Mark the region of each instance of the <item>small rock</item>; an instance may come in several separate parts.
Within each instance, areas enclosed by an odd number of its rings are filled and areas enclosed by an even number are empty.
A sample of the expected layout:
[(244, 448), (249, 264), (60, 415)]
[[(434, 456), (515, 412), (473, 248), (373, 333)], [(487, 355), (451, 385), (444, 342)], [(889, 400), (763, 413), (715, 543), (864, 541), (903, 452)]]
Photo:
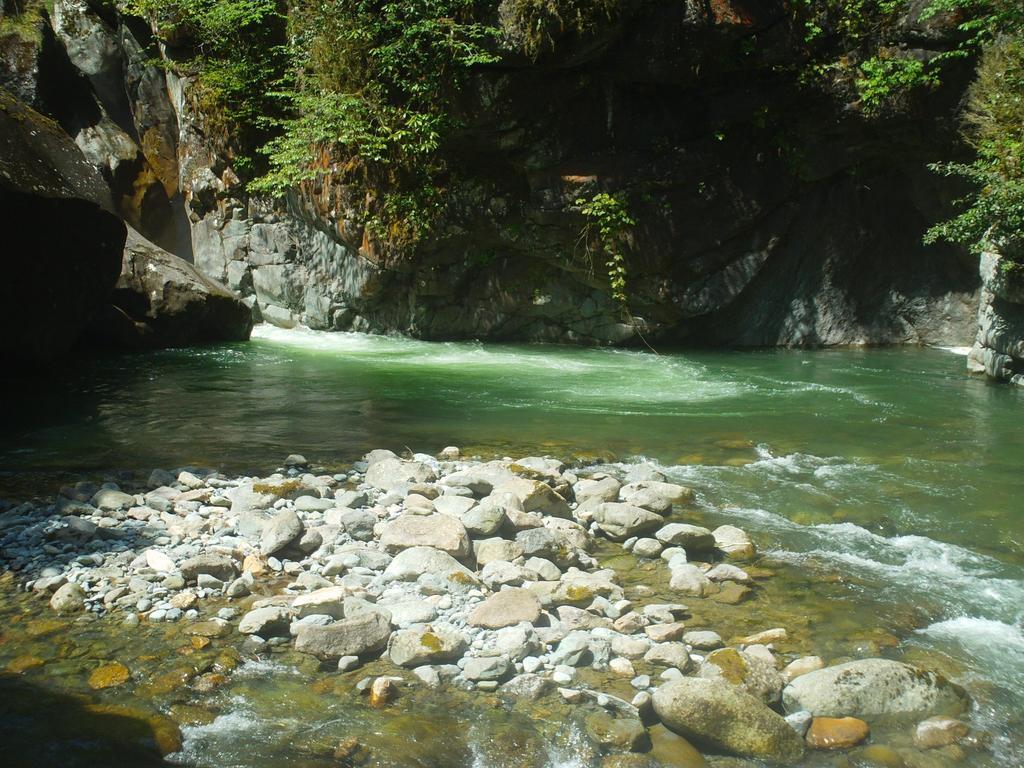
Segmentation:
[(836, 718), (814, 717), (806, 736), (806, 741), (814, 749), (847, 749), (859, 744), (868, 738), (870, 731), (868, 724), (862, 720), (851, 717)]

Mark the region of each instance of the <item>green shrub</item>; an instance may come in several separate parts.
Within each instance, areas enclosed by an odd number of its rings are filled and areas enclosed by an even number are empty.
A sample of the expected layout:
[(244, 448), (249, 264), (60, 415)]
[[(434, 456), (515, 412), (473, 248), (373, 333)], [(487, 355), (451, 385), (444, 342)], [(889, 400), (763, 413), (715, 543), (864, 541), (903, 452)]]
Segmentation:
[(601, 192), (589, 198), (582, 198), (575, 201), (586, 220), (581, 238), (590, 254), (592, 248), (603, 254), (611, 298), (625, 308), (627, 304), (627, 273), (624, 249), (632, 230), (636, 223), (629, 211), (624, 195)]
[(965, 120), (966, 136), (977, 152), (972, 163), (949, 163), (932, 166), (940, 174), (965, 178), (974, 190), (960, 202), (963, 209), (959, 215), (930, 229), (925, 238), (926, 242), (934, 242), (941, 239), (966, 245), (974, 251), (981, 251), (1024, 236), (1024, 36), (1019, 35), (998, 37), (986, 47), (977, 71), (977, 77), (969, 92), (969, 105)]
[(497, 30), (478, 22), (478, 0), (406, 0), (392, 3), (379, 0), (325, 0), (317, 3), (297, 3), (291, 11), (289, 28), (293, 65), (300, 74), (295, 88), (287, 94), (292, 116), (278, 123), (279, 135), (264, 147), (270, 170), (253, 184), (254, 189), (279, 195), (307, 181), (351, 187), (350, 201), (361, 198), (359, 216), (375, 237), (396, 246), (413, 244), (434, 225), (444, 210), (444, 189), (449, 171), (443, 146), (459, 124), (452, 103), (470, 68), (497, 60), (487, 47)]
[(511, 0), (506, 6), (506, 27), (527, 55), (535, 59), (544, 49), (554, 49), (557, 34), (569, 31), (581, 36), (591, 34), (603, 24), (615, 18), (620, 12), (624, 0)]

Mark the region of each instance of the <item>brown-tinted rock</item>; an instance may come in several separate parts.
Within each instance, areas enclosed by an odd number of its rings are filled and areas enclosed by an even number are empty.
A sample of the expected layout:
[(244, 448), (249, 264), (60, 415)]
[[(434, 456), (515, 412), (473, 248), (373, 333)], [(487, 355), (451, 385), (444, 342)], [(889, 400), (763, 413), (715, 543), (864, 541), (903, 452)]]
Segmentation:
[(539, 618), (541, 610), (540, 599), (530, 590), (514, 588), (502, 590), (491, 596), (477, 606), (470, 615), (468, 621), (469, 625), (491, 629), (497, 629), (517, 624), (521, 622), (535, 623)]
[(870, 731), (868, 724), (862, 720), (851, 717), (835, 718), (815, 717), (806, 735), (806, 741), (814, 749), (846, 749), (856, 746), (868, 738)]
[(89, 686), (95, 690), (99, 690), (119, 686), (127, 682), (130, 678), (130, 673), (127, 667), (119, 663), (115, 662), (95, 669), (90, 675), (88, 681)]

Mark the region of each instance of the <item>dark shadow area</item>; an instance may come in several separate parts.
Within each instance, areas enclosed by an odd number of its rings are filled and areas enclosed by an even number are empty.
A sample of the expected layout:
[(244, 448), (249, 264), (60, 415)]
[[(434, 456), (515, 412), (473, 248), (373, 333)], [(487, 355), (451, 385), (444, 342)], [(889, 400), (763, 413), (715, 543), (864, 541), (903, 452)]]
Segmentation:
[(53, 765), (62, 768), (94, 768), (98, 766), (128, 766), (144, 768), (168, 765), (161, 755), (180, 748), (180, 733), (173, 722), (157, 713), (108, 704), (101, 704), (54, 692), (10, 675), (0, 675), (0, 741), (3, 745), (3, 764), (9, 768), (46, 768)]

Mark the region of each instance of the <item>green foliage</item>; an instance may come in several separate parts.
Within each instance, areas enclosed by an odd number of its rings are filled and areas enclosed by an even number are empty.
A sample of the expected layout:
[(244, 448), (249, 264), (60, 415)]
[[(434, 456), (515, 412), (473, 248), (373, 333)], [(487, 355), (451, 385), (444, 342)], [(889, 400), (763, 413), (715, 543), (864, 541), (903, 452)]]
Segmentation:
[(933, 168), (943, 175), (960, 177), (968, 181), (975, 190), (960, 202), (963, 208), (959, 215), (930, 229), (925, 238), (925, 242), (934, 242), (940, 239), (963, 244), (978, 252), (1024, 237), (1024, 35), (998, 37), (987, 46), (969, 94), (969, 106), (965, 121), (967, 137), (977, 151), (975, 161), (966, 164), (950, 163), (937, 165)]
[(868, 113), (876, 113), (884, 106), (892, 103), (902, 95), (912, 90), (923, 87), (933, 87), (938, 85), (938, 78), (934, 71), (924, 62), (910, 58), (891, 58), (875, 56), (860, 64), (860, 76), (856, 81), (856, 86), (864, 108)]
[(24, 42), (39, 45), (42, 41), (42, 30), (41, 25), (45, 23), (44, 14), (52, 10), (52, 0), (15, 0), (12, 4), (12, 11), (6, 15), (0, 16), (0, 37), (15, 36)]
[(1018, 0), (931, 0), (930, 4), (922, 13), (921, 19), (928, 19), (944, 14), (948, 14), (959, 21), (958, 29), (964, 36), (964, 41), (957, 53), (963, 55), (977, 48), (1001, 34), (1009, 34), (1020, 33), (1024, 28), (1024, 5)]
[(627, 304), (627, 271), (625, 261), (624, 248), (632, 230), (636, 223), (630, 213), (624, 198), (621, 194), (611, 194), (603, 192), (594, 194), (590, 199), (582, 198), (575, 201), (586, 220), (582, 236), (588, 247), (594, 246), (604, 254), (611, 297), (624, 308)]
[(591, 34), (603, 24), (615, 18), (620, 10), (623, 0), (511, 0), (505, 7), (507, 25), (527, 55), (535, 59), (544, 49), (554, 49), (556, 35), (569, 31), (581, 36)]
[(892, 44), (900, 37), (900, 22), (912, 9), (912, 3), (907, 0), (791, 0), (790, 6), (797, 23), (801, 26), (809, 60), (802, 74), (802, 81), (808, 84), (825, 84), (829, 91), (842, 83), (859, 99), (866, 115), (876, 115), (897, 104), (913, 90), (938, 84), (935, 61), (926, 62), (901, 56), (898, 47)]
[(497, 31), (476, 21), (478, 0), (405, 0), (401, 3), (378, 0), (323, 0), (314, 3), (298, 2), (289, 14), (293, 64), (301, 74), (296, 88), (287, 94), (293, 116), (279, 123), (280, 134), (265, 147), (270, 171), (254, 183), (253, 189), (281, 194), (303, 183), (318, 180), (364, 192), (360, 216), (375, 236), (393, 245), (413, 244), (432, 227), (444, 210), (444, 185), (449, 169), (444, 156), (444, 144), (459, 125), (452, 102), (470, 68), (497, 60), (486, 47)]
[(267, 119), (281, 111), (277, 94), (289, 73), (287, 52), (284, 48), (284, 15), (279, 0), (126, 0), (123, 11), (150, 20), (164, 40), (188, 45), (194, 54), (176, 65), (196, 78), (195, 97), (207, 121), (206, 127), (224, 146), (230, 146), (239, 153), (234, 159), (237, 170), (248, 171), (254, 163), (253, 149), (267, 139)]

